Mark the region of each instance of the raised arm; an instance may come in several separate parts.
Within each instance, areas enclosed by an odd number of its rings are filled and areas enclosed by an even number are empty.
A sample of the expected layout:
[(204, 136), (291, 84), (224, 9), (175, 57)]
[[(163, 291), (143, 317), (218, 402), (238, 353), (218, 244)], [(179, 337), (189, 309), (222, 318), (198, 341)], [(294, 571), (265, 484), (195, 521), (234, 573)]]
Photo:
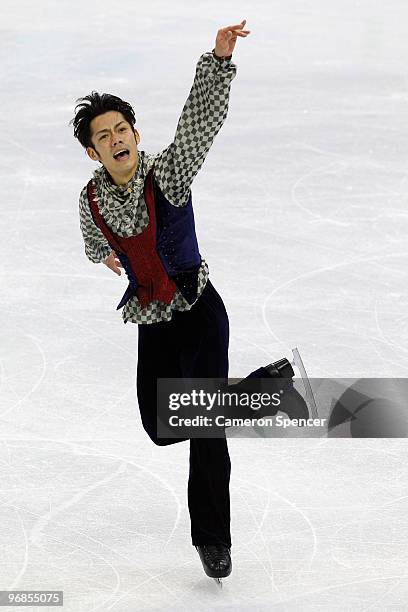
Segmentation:
[(245, 20), (239, 24), (218, 29), (214, 51), (204, 53), (198, 60), (194, 81), (180, 117), (173, 142), (159, 154), (155, 163), (154, 174), (161, 190), (171, 203), (177, 206), (184, 206), (189, 198), (192, 181), (198, 173), (215, 138), (227, 116), (231, 82), (236, 75), (237, 68), (230, 58), (235, 46), (237, 37), (246, 37), (251, 31), (243, 29), (245, 25)]

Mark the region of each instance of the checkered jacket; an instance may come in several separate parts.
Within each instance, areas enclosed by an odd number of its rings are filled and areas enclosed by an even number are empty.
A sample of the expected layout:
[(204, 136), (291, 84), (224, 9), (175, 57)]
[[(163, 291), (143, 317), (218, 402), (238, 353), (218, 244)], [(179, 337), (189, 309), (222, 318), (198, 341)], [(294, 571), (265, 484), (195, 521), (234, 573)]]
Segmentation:
[[(108, 226), (120, 236), (129, 236), (141, 233), (148, 224), (149, 218), (143, 194), (144, 182), (150, 169), (154, 167), (154, 176), (162, 192), (173, 206), (184, 206), (191, 196), (191, 184), (201, 167), (215, 137), (226, 119), (231, 82), (236, 75), (237, 67), (231, 60), (218, 60), (208, 51), (199, 58), (193, 84), (179, 120), (173, 142), (160, 153), (154, 154), (139, 151), (139, 163), (135, 174), (126, 185), (118, 186), (112, 183), (104, 167), (94, 170), (93, 177), (99, 210)], [(136, 296), (127, 302), (122, 311), (123, 321), (144, 324), (171, 320), (173, 310), (188, 310), (193, 306), (177, 291), (170, 305), (155, 300), (142, 309)], [(85, 254), (92, 263), (101, 263), (112, 251), (106, 239), (94, 221), (90, 210), (86, 185), (80, 193), (79, 204), (80, 227), (85, 245)], [(202, 258), (199, 272), (197, 298), (201, 295), (209, 275), (207, 263)]]

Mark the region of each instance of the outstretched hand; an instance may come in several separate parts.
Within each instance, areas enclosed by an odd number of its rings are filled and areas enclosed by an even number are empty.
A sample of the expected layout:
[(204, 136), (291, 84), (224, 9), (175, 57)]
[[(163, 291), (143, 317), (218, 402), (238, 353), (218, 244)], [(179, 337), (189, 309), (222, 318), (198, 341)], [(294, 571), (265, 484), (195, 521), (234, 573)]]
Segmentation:
[(123, 267), (118, 258), (115, 251), (112, 251), (110, 255), (103, 261), (104, 264), (114, 272), (119, 275), (121, 275), (121, 273), (120, 268), (124, 268)]
[(219, 30), (216, 37), (215, 54), (219, 57), (223, 57), (231, 55), (234, 49), (236, 42), (238, 36), (245, 38), (250, 32), (249, 30), (243, 30), (246, 20), (243, 20), (240, 24), (228, 26)]

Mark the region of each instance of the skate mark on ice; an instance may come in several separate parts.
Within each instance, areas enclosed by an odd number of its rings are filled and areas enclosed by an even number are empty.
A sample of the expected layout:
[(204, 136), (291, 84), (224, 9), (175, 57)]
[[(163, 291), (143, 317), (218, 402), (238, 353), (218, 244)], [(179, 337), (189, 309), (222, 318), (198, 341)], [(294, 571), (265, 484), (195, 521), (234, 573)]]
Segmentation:
[[(266, 310), (268, 302), (278, 293), (300, 280), (311, 278), (324, 272), (330, 272), (358, 263), (364, 263), (375, 262), (379, 260), (382, 261), (385, 259), (395, 257), (402, 257), (408, 255), (408, 252), (403, 252), (396, 255), (395, 253), (375, 255), (354, 257), (353, 259), (334, 264), (327, 266), (318, 267), (306, 272), (304, 272), (280, 284), (267, 294), (262, 304), (262, 318), (265, 326), (271, 336), (280, 344), (284, 346), (285, 350), (289, 351), (290, 347), (273, 332), (271, 327), (268, 322), (267, 317)], [(329, 375), (331, 373), (325, 372)]]
[(31, 388), (19, 399), (12, 405), (7, 409), (0, 413), (0, 419), (11, 412), (16, 408), (22, 404), (36, 391), (41, 384), (45, 376), (47, 368), (47, 363), (46, 359), (45, 354), (41, 347), (40, 341), (35, 337), (30, 334), (24, 334), (23, 337), (31, 340), (33, 345), (37, 348), (40, 355), (42, 359), (42, 370), (37, 379), (33, 384)]

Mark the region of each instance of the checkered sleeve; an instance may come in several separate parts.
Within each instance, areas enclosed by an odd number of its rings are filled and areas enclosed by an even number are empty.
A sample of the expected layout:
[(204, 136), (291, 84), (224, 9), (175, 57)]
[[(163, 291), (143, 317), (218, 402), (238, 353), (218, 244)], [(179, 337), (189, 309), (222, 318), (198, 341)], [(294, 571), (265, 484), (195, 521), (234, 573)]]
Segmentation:
[(157, 181), (162, 192), (173, 205), (182, 206), (186, 204), (190, 195), (190, 187), (193, 180), (199, 171), (216, 136), (227, 116), (231, 82), (236, 77), (237, 67), (230, 59), (217, 60), (210, 51), (200, 56), (197, 63), (194, 81), (180, 117), (173, 142), (157, 156), (154, 173)]
[(111, 249), (105, 237), (99, 228), (95, 224), (89, 206), (87, 194), (87, 187), (85, 186), (80, 193), (79, 202), (79, 209), (80, 227), (85, 245), (85, 253), (89, 260), (94, 263), (99, 263), (108, 257), (111, 252)]

